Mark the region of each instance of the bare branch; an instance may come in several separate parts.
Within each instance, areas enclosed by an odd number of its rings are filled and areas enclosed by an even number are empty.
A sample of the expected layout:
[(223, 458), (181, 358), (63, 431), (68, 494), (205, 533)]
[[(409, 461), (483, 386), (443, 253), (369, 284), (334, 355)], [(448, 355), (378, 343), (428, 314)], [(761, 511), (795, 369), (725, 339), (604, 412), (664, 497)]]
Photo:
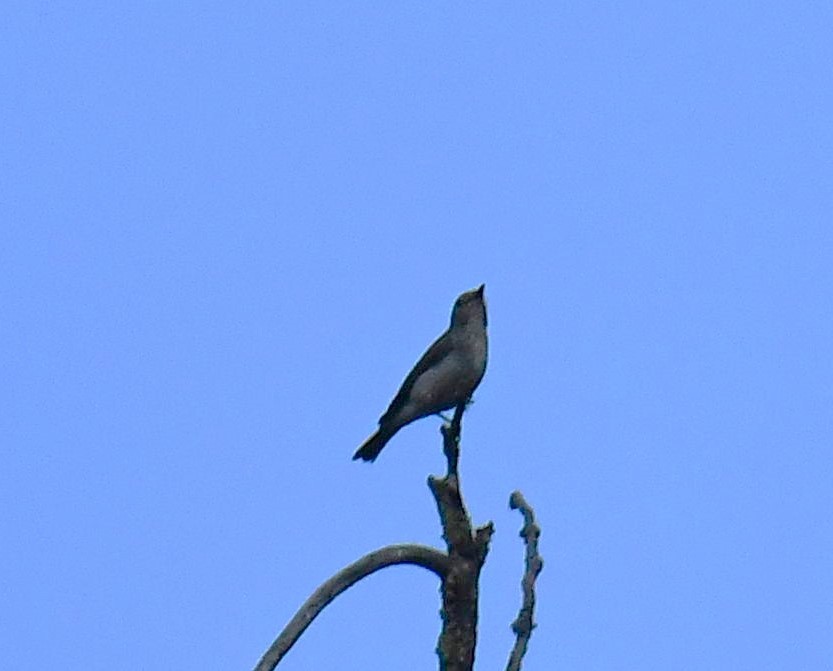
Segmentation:
[(449, 557), (439, 550), (426, 546), (411, 544), (401, 544), (388, 546), (372, 552), (346, 567), (326, 581), (312, 594), (286, 626), (255, 667), (255, 671), (272, 671), (318, 614), (341, 593), (360, 580), (385, 567), (400, 564), (410, 564), (420, 566), (434, 573), (443, 580), (449, 572)]
[(523, 538), (526, 546), (525, 571), (521, 582), (523, 597), (522, 605), (518, 616), (511, 626), (517, 637), (507, 665), (507, 671), (520, 671), (522, 660), (526, 652), (529, 640), (535, 625), (533, 619), (535, 600), (535, 581), (543, 566), (543, 560), (538, 551), (538, 539), (540, 535), (540, 529), (535, 521), (534, 512), (525, 500), (520, 491), (516, 491), (511, 494), (509, 504), (511, 509), (519, 509), (523, 515), (524, 523), (519, 535)]
[(448, 472), (445, 478), (429, 477), (428, 484), (436, 501), (449, 554), (449, 570), (442, 584), (443, 607), (441, 612), (443, 625), (437, 648), (441, 671), (469, 671), (473, 669), (478, 615), (478, 584), (480, 572), (484, 563), (493, 529), (491, 522), (473, 532), (470, 519), (462, 500), (457, 471), (459, 456), (460, 424), (465, 404), (457, 407), (452, 423), (442, 427), (444, 449), (448, 462)]

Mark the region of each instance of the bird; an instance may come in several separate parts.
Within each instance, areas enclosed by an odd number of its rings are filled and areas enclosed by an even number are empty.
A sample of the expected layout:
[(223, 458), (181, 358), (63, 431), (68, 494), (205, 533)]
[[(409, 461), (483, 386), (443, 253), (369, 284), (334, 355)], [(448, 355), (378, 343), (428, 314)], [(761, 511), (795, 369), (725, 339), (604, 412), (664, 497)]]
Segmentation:
[(463, 293), (455, 300), (448, 329), (428, 348), (407, 376), (385, 413), (380, 417), (377, 430), (355, 452), (353, 460), (374, 461), (388, 442), (400, 429), (416, 420), (467, 404), (485, 374), (488, 356), (487, 322), (484, 284), (474, 289)]

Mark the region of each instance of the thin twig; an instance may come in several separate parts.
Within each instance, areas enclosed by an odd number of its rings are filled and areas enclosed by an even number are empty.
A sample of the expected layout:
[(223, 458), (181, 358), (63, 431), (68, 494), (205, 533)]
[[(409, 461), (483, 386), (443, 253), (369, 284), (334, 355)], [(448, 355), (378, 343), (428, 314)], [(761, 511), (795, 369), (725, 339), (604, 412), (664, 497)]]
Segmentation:
[(465, 403), (456, 406), (454, 415), (450, 423), (442, 425), (441, 429), (441, 433), (443, 437), (443, 447), (444, 453), (447, 459), (447, 478), (452, 476), (456, 478), (458, 474), (459, 448), (462, 416), (467, 404)]
[(538, 551), (538, 539), (540, 535), (540, 529), (536, 522), (533, 509), (528, 505), (520, 491), (514, 491), (510, 497), (509, 508), (520, 510), (524, 519), (524, 523), (519, 535), (523, 538), (526, 546), (525, 571), (521, 582), (523, 597), (522, 605), (517, 618), (511, 626), (516, 636), (516, 640), (507, 665), (507, 671), (520, 671), (522, 660), (526, 652), (529, 640), (535, 625), (533, 620), (535, 601), (535, 581), (543, 566), (543, 560)]

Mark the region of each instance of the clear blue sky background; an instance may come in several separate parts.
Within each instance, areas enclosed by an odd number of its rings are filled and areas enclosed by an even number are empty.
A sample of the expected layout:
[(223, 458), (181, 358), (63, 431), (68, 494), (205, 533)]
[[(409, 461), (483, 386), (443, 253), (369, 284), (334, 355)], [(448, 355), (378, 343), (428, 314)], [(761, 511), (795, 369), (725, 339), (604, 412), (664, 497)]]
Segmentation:
[[(478, 669), (503, 668), (520, 597), (520, 517), (506, 508), (510, 491), (519, 487), (538, 510), (546, 563), (527, 669), (827, 669), (833, 667), (833, 269), (833, 11), (828, 3), (418, 3), (5, 3), (0, 28), (0, 656), (8, 669), (249, 669), (313, 588), (337, 569), (378, 546), (404, 540), (440, 545), (438, 521), (424, 478), (444, 468), (435, 418), (405, 429), (372, 467), (349, 460), (418, 356), (445, 327), (456, 294), (486, 281), (492, 343), (490, 368), (464, 424), (462, 473), (472, 518), (498, 527), (483, 580)], [(284, 669), (434, 669), (439, 600), (432, 575), (402, 566), (375, 576), (333, 603), (287, 658)]]

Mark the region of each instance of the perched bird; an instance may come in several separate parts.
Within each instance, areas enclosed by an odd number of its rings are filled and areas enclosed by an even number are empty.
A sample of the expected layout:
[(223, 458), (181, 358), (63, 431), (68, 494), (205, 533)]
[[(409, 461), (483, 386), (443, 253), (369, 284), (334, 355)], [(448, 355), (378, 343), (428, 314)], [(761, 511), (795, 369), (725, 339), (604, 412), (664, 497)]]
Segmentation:
[(485, 284), (475, 289), (461, 294), (454, 304), (449, 328), (429, 347), (405, 379), (394, 399), (379, 421), (379, 428), (356, 452), (352, 458), (374, 461), (390, 439), (403, 427), (415, 420), (466, 404), (484, 376), (487, 362), (487, 323), (484, 290)]

